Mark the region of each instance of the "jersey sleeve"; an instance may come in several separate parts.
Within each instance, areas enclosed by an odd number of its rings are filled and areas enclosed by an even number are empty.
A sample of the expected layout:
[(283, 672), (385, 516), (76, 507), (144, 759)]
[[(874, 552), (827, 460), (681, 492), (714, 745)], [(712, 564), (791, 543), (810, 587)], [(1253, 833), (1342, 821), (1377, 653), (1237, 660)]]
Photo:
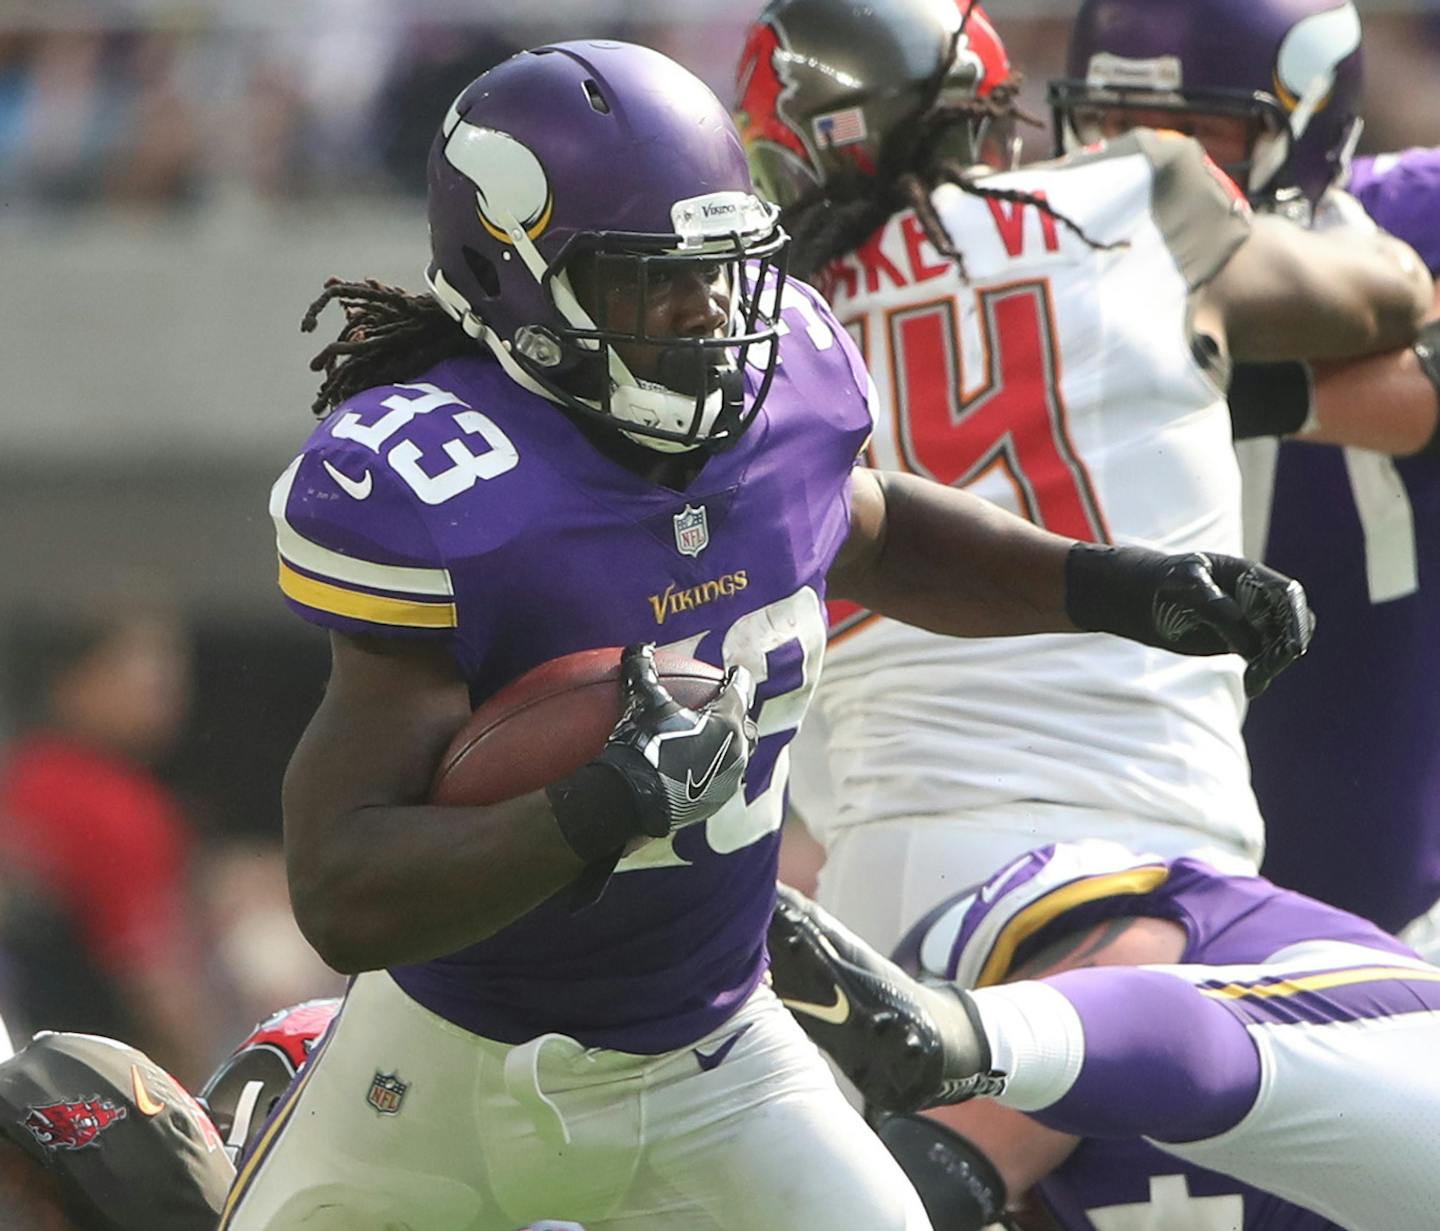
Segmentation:
[(1198, 289), (1217, 275), (1250, 234), (1252, 212), (1240, 188), (1206, 155), (1197, 141), (1173, 132), (1137, 130), (1131, 135), (1153, 166), (1151, 213), (1188, 287)]
[(1440, 227), (1436, 221), (1440, 216), (1440, 146), (1355, 159), (1347, 188), (1360, 202), (1372, 219), (1384, 230), (1408, 243), (1418, 251), (1433, 274), (1440, 274)]
[(358, 635), (449, 640), (459, 625), (454, 581), (412, 499), (391, 471), (371, 452), (312, 442), (278, 479), (271, 493), (270, 510), (276, 531), (280, 588), (287, 604), (304, 620), (325, 628)]
[(878, 394), (859, 346), (849, 332), (840, 322), (821, 293), (798, 279), (789, 279), (790, 295), (802, 296), (809, 306), (804, 315), (811, 343), (821, 358), (831, 358), (835, 371), (835, 388), (844, 392), (836, 424), (856, 435), (856, 444), (853, 455), (856, 460), (862, 458), (874, 429), (879, 411)]
[(1007, 864), (982, 885), (957, 895), (922, 919), (900, 945), (895, 957), (902, 967), (932, 979), (950, 981), (968, 989), (994, 985), (1005, 980), (1036, 943), (1043, 943), (1057, 925), (1080, 928), (1102, 918), (1125, 912), (1165, 884), (1171, 874), (1171, 864), (1157, 856), (1136, 854), (1108, 840), (1089, 839), (1037, 848)]

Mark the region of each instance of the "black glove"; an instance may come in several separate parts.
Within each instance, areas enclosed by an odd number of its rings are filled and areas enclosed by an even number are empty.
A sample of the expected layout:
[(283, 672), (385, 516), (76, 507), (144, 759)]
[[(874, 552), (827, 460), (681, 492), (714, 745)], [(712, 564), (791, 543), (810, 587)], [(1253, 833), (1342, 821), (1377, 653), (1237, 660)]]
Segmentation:
[(1204, 656), (1235, 652), (1247, 659), (1245, 686), (1248, 697), (1258, 697), (1275, 677), (1306, 651), (1316, 624), (1301, 584), (1263, 565), (1245, 559), (1211, 553), (1170, 555), (1144, 548), (1075, 543), (1066, 561), (1066, 614), (1081, 630), (1107, 632), (1182, 654)]
[(627, 646), (621, 657), (621, 681), (626, 708), (599, 756), (574, 774), (551, 785), (546, 791), (565, 838), (587, 864), (613, 856), (635, 837), (663, 837), (683, 827), (707, 820), (738, 791), (757, 736), (755, 725), (746, 714), (753, 703), (754, 683), (745, 667), (730, 668), (715, 699), (697, 711), (679, 705), (660, 682), (653, 658), (653, 644)]

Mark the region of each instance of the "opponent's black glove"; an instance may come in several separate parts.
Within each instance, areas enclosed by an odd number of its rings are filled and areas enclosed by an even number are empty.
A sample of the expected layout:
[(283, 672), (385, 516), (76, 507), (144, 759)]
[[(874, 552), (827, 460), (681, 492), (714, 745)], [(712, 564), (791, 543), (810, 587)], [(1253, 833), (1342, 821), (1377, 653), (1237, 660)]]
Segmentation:
[(745, 667), (730, 668), (715, 699), (697, 711), (686, 708), (674, 700), (660, 682), (653, 659), (653, 644), (627, 646), (621, 657), (621, 682), (626, 708), (599, 756), (574, 774), (551, 785), (546, 791), (565, 838), (587, 864), (612, 856), (637, 837), (663, 837), (683, 827), (707, 820), (738, 791), (757, 736), (755, 725), (746, 714), (753, 703), (754, 683)]
[(1112, 547), (1077, 542), (1067, 557), (1066, 611), (1078, 629), (1113, 633), (1145, 644), (1183, 654), (1205, 656), (1236, 652), (1248, 661), (1244, 679), (1247, 696), (1257, 697), (1279, 673), (1306, 651), (1316, 624), (1301, 584), (1272, 569), (1246, 559), (1211, 553), (1171, 555), (1139, 547)]

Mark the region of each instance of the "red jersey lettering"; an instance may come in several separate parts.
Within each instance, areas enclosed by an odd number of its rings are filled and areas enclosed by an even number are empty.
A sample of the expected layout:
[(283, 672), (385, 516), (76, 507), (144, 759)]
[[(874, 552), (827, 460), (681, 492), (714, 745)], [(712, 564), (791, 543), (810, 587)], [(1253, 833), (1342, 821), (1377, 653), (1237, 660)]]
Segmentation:
[[(1026, 226), (1026, 210), (1033, 207), (1027, 202), (1010, 202), (987, 197), (986, 202), (1008, 255), (1013, 258), (1022, 257), (1024, 250)], [(1059, 239), (1055, 218), (1043, 209), (1037, 209), (1041, 223), (1041, 229), (1045, 250), (1050, 253), (1059, 250)], [(1044, 193), (1035, 193), (1037, 199), (1044, 200)]]

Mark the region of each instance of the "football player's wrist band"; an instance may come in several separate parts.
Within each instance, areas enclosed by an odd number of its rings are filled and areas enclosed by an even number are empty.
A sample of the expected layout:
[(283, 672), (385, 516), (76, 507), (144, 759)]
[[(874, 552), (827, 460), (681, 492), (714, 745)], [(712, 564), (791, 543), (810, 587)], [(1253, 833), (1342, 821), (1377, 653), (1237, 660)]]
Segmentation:
[(1291, 436), (1303, 430), (1308, 425), (1313, 405), (1313, 375), (1308, 364), (1301, 361), (1263, 363), (1238, 363), (1234, 365), (1227, 396), (1232, 422), (1232, 437), (1237, 440), (1261, 437)]
[(598, 757), (568, 777), (550, 785), (545, 789), (562, 834), (573, 849), (588, 865), (611, 857), (633, 839), (665, 837), (670, 831), (670, 812), (664, 790), (653, 767), (638, 750), (613, 740), (606, 745)]
[(1420, 369), (1435, 389), (1437, 397), (1437, 424), (1429, 440), (1415, 456), (1440, 456), (1440, 320), (1427, 323), (1422, 327), (1412, 349), (1419, 362)]
[(1156, 567), (1169, 561), (1163, 554), (1146, 548), (1077, 542), (1071, 547), (1066, 560), (1065, 587), (1065, 608), (1067, 617), (1081, 631), (1110, 633), (1152, 646), (1157, 644), (1154, 611), (1155, 593), (1160, 580)]
[(596, 760), (546, 788), (546, 794), (562, 835), (581, 860), (588, 865), (612, 858), (632, 839), (643, 834), (638, 818), (635, 796), (626, 777), (617, 769)]

